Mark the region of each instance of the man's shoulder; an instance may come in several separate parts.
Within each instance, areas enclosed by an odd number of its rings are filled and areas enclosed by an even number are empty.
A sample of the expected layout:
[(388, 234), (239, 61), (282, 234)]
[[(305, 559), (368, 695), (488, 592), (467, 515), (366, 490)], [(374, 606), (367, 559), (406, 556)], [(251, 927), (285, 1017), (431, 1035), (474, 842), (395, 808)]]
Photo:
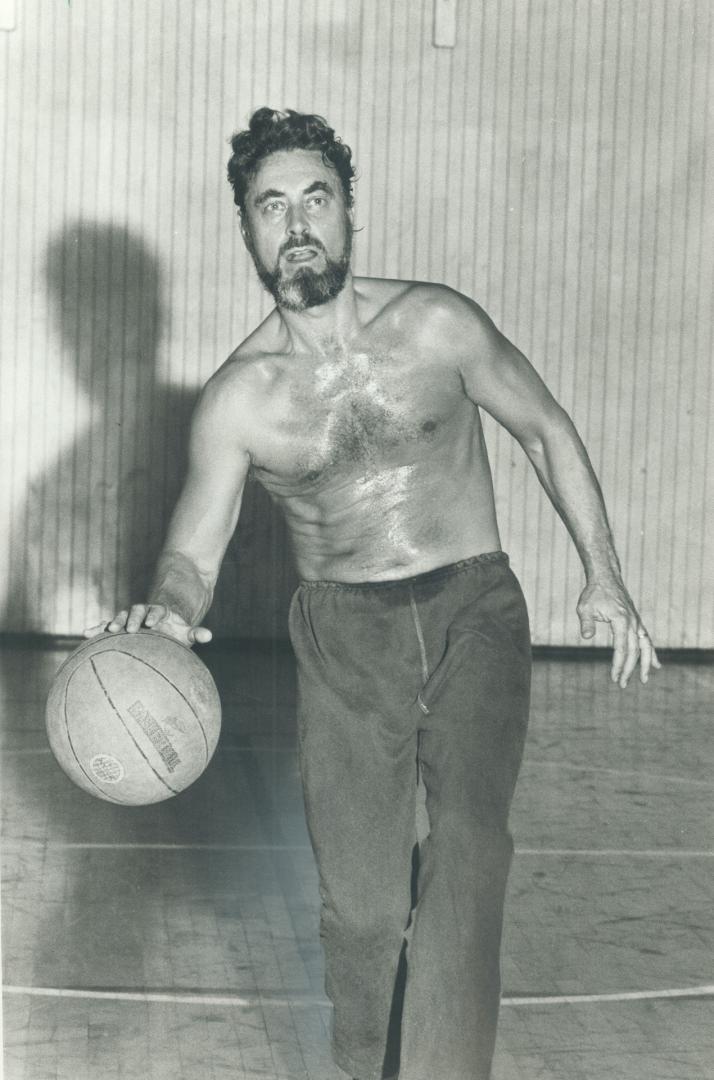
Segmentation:
[(452, 287), (442, 283), (424, 282), (414, 282), (407, 299), (435, 324), (463, 325), (470, 324), (472, 329), (490, 322), (489, 318), (477, 301)]
[(237, 348), (210, 377), (201, 390), (193, 418), (193, 427), (202, 431), (239, 429), (244, 430), (252, 426), (251, 422), (262, 396), (261, 389), (266, 381), (261, 369), (259, 355), (240, 352)]
[(269, 381), (274, 359), (278, 350), (275, 337), (276, 312), (273, 312), (245, 339), (239, 344), (215, 372), (211, 376), (203, 388), (203, 396), (209, 399), (240, 393), (248, 394), (252, 391), (257, 391)]
[(371, 299), (380, 302), (381, 314), (398, 316), (403, 321), (411, 315), (423, 330), (442, 330), (462, 325), (473, 329), (491, 323), (483, 308), (472, 298), (445, 284), (420, 280), (356, 278), (355, 286)]

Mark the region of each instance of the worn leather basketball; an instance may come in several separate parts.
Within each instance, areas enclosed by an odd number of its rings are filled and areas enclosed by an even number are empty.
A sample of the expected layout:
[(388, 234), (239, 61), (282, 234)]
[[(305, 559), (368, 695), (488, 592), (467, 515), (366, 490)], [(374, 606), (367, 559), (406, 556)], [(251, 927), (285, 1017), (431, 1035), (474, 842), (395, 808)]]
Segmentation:
[(144, 629), (136, 633), (100, 634), (80, 646), (62, 665), (52, 683), (46, 707), (46, 725), (51, 748), (62, 769), (80, 788), (106, 801), (127, 805), (144, 805), (164, 800), (181, 792), (203, 773), (216, 748), (221, 724), (220, 698), (210, 672), (192, 650), (164, 634)]

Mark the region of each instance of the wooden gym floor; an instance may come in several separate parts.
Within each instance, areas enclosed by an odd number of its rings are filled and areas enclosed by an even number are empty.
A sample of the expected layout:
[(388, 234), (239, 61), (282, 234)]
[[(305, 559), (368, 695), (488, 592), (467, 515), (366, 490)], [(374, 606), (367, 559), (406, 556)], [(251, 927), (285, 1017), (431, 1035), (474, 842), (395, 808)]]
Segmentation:
[[(226, 715), (219, 751), (205, 776), (179, 798), (147, 808), (118, 808), (74, 789), (48, 752), (43, 730), (43, 703), (52, 674), (68, 650), (11, 647), (1, 650), (4, 824), (2, 889), (5, 1079), (14, 1080), (339, 1080), (328, 1047), (329, 1010), (323, 996), (316, 877), (303, 819), (295, 752), (292, 661), (287, 651), (256, 648), (202, 654), (217, 675)], [(703, 1080), (714, 1076), (712, 846), (711, 720), (714, 672), (710, 666), (669, 662), (647, 689), (634, 682), (624, 694), (610, 685), (602, 661), (539, 660), (535, 666), (530, 741), (512, 817), (517, 852), (510, 881), (503, 963), (504, 995), (494, 1080)]]

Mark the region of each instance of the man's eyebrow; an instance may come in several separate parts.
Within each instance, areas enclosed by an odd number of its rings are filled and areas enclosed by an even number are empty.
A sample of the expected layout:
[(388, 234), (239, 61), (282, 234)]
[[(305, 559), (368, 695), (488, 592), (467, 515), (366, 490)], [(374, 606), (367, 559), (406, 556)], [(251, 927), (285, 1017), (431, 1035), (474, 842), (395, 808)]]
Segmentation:
[(254, 199), (254, 205), (259, 206), (269, 199), (278, 197), (283, 198), (285, 193), (275, 189), (267, 189)]
[(332, 187), (326, 181), (316, 181), (305, 190), (305, 194), (308, 195), (316, 191), (323, 191), (329, 194), (334, 194)]

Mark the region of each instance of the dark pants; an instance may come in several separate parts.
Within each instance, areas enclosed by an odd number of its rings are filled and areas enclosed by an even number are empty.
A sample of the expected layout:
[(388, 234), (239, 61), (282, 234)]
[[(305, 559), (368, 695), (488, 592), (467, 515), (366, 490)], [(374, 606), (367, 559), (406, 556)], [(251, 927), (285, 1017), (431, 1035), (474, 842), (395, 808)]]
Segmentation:
[[(525, 740), (530, 682), (530, 644), (525, 601), (504, 553), (494, 551), (404, 580), (372, 583), (303, 582), (291, 603), (290, 632), (298, 663), (299, 747), (307, 821), (319, 871), (327, 992), (334, 1005), (333, 1049), (336, 1063), (351, 1076), (372, 1080), (395, 1073), (400, 1062), (393, 1049), (401, 1030), (401, 1080), (489, 1080), (500, 996), (499, 955), (505, 887), (513, 849), (507, 821)], [(419, 845), (416, 896), (411, 896), (418, 771), (424, 783), (430, 835)]]

